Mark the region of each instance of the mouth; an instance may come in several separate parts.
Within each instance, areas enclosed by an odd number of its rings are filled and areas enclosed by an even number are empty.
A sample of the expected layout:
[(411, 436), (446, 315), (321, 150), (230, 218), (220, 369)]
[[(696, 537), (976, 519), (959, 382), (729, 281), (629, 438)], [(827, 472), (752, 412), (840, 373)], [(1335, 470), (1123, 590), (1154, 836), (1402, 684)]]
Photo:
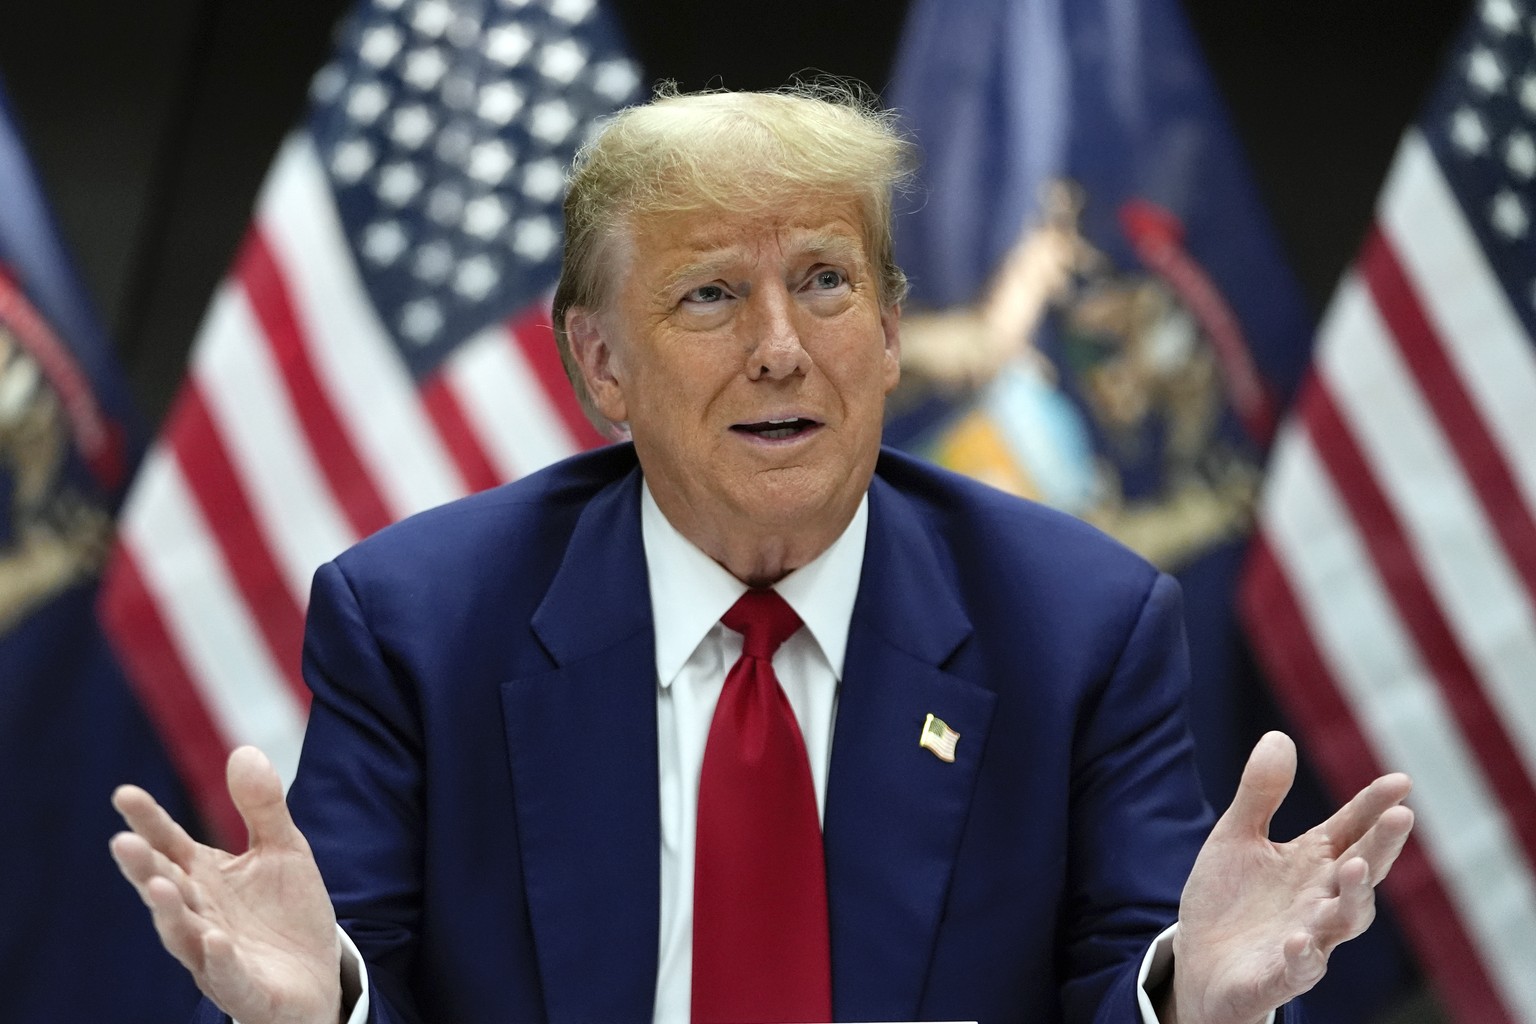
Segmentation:
[(823, 426), (820, 422), (802, 417), (787, 417), (733, 425), (731, 429), (738, 433), (750, 435), (764, 440), (779, 441), (796, 438), (810, 433)]

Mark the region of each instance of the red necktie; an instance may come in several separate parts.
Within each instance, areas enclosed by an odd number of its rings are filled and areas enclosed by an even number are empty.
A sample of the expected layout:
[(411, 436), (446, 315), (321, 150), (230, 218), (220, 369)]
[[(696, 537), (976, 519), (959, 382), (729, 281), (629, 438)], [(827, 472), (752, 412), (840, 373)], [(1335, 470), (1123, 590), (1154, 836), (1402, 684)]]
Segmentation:
[(699, 793), (695, 873), (692, 995), (692, 1024), (729, 1024), (831, 1021), (829, 935), (822, 837), (806, 749), (792, 709), (770, 663), (775, 650), (802, 624), (794, 611), (772, 590), (749, 590), (720, 620), (744, 637), (743, 653), (726, 677), (706, 744)]

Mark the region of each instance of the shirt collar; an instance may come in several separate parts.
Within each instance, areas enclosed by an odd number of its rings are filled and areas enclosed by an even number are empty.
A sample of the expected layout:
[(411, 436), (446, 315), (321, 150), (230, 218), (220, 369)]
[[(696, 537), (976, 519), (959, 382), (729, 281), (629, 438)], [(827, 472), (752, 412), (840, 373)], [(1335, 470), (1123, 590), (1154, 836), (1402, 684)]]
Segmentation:
[[(658, 677), (663, 687), (669, 686), (701, 642), (748, 588), (683, 536), (662, 513), (642, 479), (641, 520), (655, 634)], [(780, 580), (774, 588), (802, 620), (840, 682), (843, 672), (849, 629), (861, 573), (868, 523), (868, 497), (865, 493), (846, 529), (816, 559)]]

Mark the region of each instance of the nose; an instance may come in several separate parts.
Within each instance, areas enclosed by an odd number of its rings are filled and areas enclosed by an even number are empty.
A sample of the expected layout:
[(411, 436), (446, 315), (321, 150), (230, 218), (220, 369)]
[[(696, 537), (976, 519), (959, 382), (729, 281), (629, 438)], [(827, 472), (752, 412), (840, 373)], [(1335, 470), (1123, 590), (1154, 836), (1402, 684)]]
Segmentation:
[(748, 353), (747, 375), (750, 380), (776, 380), (807, 372), (811, 364), (810, 357), (804, 346), (797, 320), (793, 299), (783, 285), (755, 290), (753, 297), (754, 314), (750, 319), (752, 345)]

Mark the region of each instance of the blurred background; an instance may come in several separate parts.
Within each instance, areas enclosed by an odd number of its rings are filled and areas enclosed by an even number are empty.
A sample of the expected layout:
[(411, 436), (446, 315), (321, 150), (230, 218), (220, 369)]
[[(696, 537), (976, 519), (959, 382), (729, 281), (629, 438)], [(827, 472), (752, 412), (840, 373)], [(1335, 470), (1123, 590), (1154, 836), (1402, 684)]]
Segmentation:
[[(1252, 739), (1274, 725), (1298, 733), (1305, 767), (1276, 837), (1303, 829), (1375, 770), (1409, 765), (1420, 774), (1424, 846), (1409, 849), (1378, 926), (1340, 952), (1310, 1011), (1317, 1024), (1536, 1024), (1535, 946), (1536, 716), (1532, 605), (1536, 590), (1536, 470), (1517, 442), (1536, 433), (1529, 345), (1536, 278), (1527, 218), (1536, 174), (1536, 19), (1523, 0), (1292, 4), (1206, 0), (827, 0), (815, 5), (728, 5), (648, 0), (378, 0), (349, 28), (344, 0), (96, 0), (12, 5), (0, 35), (0, 85), (79, 279), (62, 305), (5, 219), (37, 201), (0, 162), (0, 262), (73, 350), (79, 372), (60, 370), (0, 288), (0, 343), (14, 330), (66, 411), (76, 442), (42, 513), (27, 504), (25, 459), (1, 389), (0, 560), (0, 770), (13, 779), (0, 810), (42, 837), (12, 854), (0, 944), (0, 1021), (173, 1019), (192, 996), (99, 851), (113, 827), (104, 794), (129, 772), (207, 834), (234, 844), (215, 766), (235, 740), (291, 743), (304, 713), (291, 668), (308, 572), (342, 543), (415, 508), (511, 477), (596, 440), (570, 407), (534, 308), (554, 278), (547, 258), (516, 287), (479, 289), (467, 345), (409, 317), (369, 269), (382, 223), (345, 161), (356, 152), (360, 83), (430, 93), (402, 63), (413, 52), (477, 45), (510, 25), (544, 58), (572, 32), (592, 73), (573, 67), (570, 97), (623, 99), (623, 55), (639, 70), (631, 84), (758, 89), (813, 72), (859, 79), (903, 110), (927, 153), (923, 184), (899, 230), (900, 257), (914, 280), (905, 380), (887, 438), (964, 471), (1084, 515), (1177, 574), (1185, 588), (1195, 666), (1194, 723), (1211, 800), (1223, 805)], [(209, 355), (197, 386), (181, 392), (192, 345), (236, 344), (227, 302), (208, 315), (219, 282), (254, 308), (295, 403), (317, 399), (298, 431), (316, 452), (331, 415), (358, 450), (317, 458), (323, 508), (311, 511), (256, 449), (292, 426), (244, 418), (241, 390), (264, 382)], [(411, 445), (370, 455), (368, 422), (326, 376), (372, 333), (396, 366), (376, 398), (387, 419), (394, 376), (417, 385), (450, 482), (408, 480)], [(1338, 358), (1304, 386), (1309, 356), (1369, 349), (1343, 314), (1316, 329), (1350, 268), (1389, 326), (1432, 412), (1395, 403), (1397, 361), (1349, 370)], [(308, 231), (291, 191), (275, 190), (244, 249), (259, 193), (286, 136), (307, 122), (348, 241)], [(360, 267), (380, 316), (321, 343), (332, 264), (310, 258), (327, 245)], [(40, 564), (17, 559), (30, 530), (71, 540), (78, 567), (6, 620), (7, 586)], [(1417, 120), (1471, 227), (1444, 226), (1435, 174), (1382, 190), (1405, 134)], [(84, 439), (74, 391), (90, 389), (125, 439), (113, 472)], [(1495, 316), (1450, 304), (1472, 262), (1504, 287)], [(198, 628), (216, 583), (255, 625)], [(520, 421), (501, 390), (532, 374), (549, 386)], [(1502, 338), (1482, 377), (1458, 352), (1455, 337)], [(460, 272), (482, 258), (468, 205), (453, 237)], [(272, 298), (314, 336), (283, 350), (270, 318)], [(507, 112), (518, 135), (524, 197), (533, 196), (532, 128)], [(69, 989), (82, 962), (110, 979), (107, 998)], [(396, 454), (403, 469), (381, 472), (350, 498), (343, 481)], [(81, 937), (69, 916), (85, 898), (108, 927)], [(121, 539), (95, 592), (114, 512), (127, 492)], [(164, 440), (129, 491), (128, 469), (159, 430)], [(282, 533), (311, 517), (336, 529), (289, 543)], [(1436, 556), (1480, 565), (1497, 567), (1468, 584)], [(450, 13), (469, 10), (483, 38), (456, 39)], [(1452, 450), (1443, 480), (1411, 452)], [(1481, 596), (1498, 611), (1490, 634), (1469, 611)], [(460, 170), (421, 172), (456, 188), (478, 172)], [(410, 248), (420, 287), (431, 244)], [(514, 368), (486, 346), (522, 347)], [(524, 208), (509, 239), (543, 215)], [(545, 59), (540, 89), (563, 74)], [(229, 676), (220, 698), (203, 678)], [(1444, 428), (1421, 440), (1418, 419)]]
[[(309, 80), (329, 53), (333, 30), (348, 5), (338, 0), (280, 0), (256, 5), (225, 0), (142, 0), (130, 3), (62, 1), (11, 5), (0, 41), (0, 71), (67, 241), (109, 328), (140, 406), (152, 418), (162, 415), (183, 373), (186, 353), (214, 286), (229, 264), (277, 144), (303, 112)], [(1362, 239), (1377, 191), (1403, 129), (1418, 111), (1470, 2), (1362, 0), (1327, 5), (1186, 0), (1181, 4), (1199, 40), (1287, 255), (1315, 314), (1321, 309)], [(770, 88), (809, 68), (856, 78), (879, 90), (888, 84), (906, 7), (900, 0), (830, 0), (804, 8), (763, 9), (670, 0), (622, 0), (613, 4), (635, 58), (650, 79), (671, 78), (684, 87)]]

